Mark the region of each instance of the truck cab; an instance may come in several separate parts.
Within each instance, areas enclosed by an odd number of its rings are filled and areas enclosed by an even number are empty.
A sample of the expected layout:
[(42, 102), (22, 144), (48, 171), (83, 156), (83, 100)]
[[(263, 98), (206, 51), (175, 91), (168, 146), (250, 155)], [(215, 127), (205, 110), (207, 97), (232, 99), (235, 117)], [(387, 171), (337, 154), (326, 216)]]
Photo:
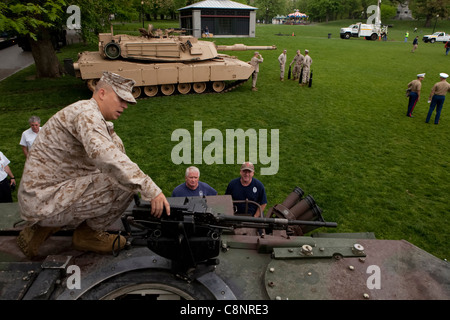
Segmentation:
[(353, 24), (346, 28), (341, 28), (340, 33), (340, 37), (343, 39), (348, 39), (351, 37), (358, 37), (359, 32), (360, 28), (359, 29), (359, 24)]

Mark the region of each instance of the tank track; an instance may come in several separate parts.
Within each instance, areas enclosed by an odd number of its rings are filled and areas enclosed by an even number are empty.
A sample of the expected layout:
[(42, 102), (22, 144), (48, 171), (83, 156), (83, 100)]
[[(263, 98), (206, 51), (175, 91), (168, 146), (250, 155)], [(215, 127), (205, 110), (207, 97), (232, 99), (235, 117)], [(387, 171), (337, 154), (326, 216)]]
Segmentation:
[[(215, 91), (211, 89), (211, 83), (208, 83), (207, 88), (204, 93), (197, 93), (195, 92), (191, 89), (189, 93), (185, 94), (187, 95), (196, 94), (202, 94), (200, 95), (209, 94), (221, 94), (229, 92), (243, 85), (249, 79), (244, 79), (246, 80), (240, 80), (229, 83), (226, 86), (223, 90), (219, 92), (215, 92)], [(147, 96), (142, 92), (140, 96), (135, 99), (138, 100), (143, 100), (150, 99), (158, 97), (167, 97), (165, 95), (160, 92), (155, 96), (151, 97), (152, 96)], [(173, 94), (167, 96), (171, 96), (178, 95), (183, 95), (176, 90)]]

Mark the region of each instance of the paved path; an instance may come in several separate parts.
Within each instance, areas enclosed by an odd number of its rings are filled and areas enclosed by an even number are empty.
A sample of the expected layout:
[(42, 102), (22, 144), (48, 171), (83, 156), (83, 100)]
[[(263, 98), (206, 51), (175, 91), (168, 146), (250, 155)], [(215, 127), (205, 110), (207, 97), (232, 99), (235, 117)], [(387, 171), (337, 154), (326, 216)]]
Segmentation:
[(0, 81), (4, 79), (30, 65), (34, 64), (34, 60), (32, 56), (31, 52), (26, 52), (21, 49), (18, 45), (16, 45), (0, 50)]

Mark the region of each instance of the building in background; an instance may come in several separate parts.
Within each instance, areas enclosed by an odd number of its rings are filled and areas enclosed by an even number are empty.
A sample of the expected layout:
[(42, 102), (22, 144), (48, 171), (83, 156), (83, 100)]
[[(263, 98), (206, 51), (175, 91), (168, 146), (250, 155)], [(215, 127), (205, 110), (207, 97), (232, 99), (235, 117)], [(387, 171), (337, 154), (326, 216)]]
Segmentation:
[(206, 28), (208, 29), (210, 36), (217, 37), (255, 37), (256, 15), (256, 11), (258, 8), (246, 5), (236, 2), (228, 0), (206, 0), (178, 9), (180, 22), (180, 27), (187, 30), (186, 34), (199, 38), (205, 33)]

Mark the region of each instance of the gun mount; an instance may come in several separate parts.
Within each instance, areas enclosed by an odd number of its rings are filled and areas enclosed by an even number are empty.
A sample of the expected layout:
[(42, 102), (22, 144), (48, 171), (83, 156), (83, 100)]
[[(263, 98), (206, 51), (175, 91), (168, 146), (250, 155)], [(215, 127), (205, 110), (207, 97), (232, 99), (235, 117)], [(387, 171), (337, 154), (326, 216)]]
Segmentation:
[(167, 96), (177, 93), (182, 94), (188, 94), (192, 91), (198, 94), (209, 92), (221, 93), (229, 91), (241, 85), (248, 80), (254, 70), (253, 66), (234, 57), (223, 54), (219, 54), (217, 50), (274, 50), (277, 46), (247, 46), (240, 44), (233, 46), (216, 46), (213, 42), (199, 40), (193, 36), (179, 35), (172, 34), (176, 29), (154, 31), (150, 26), (147, 31), (140, 28), (141, 36), (135, 36), (122, 34), (104, 33), (99, 34), (99, 50), (95, 52), (86, 52), (79, 53), (77, 62), (73, 63), (74, 75), (86, 81), (88, 88), (93, 91), (97, 82), (101, 77), (103, 71), (110, 71), (135, 80), (136, 84), (133, 90), (134, 97), (138, 98), (142, 95), (148, 97), (153, 97), (159, 94)]
[(262, 237), (274, 230), (284, 230), (288, 236), (289, 227), (294, 226), (298, 228), (307, 226), (312, 229), (320, 227), (338, 227), (335, 222), (325, 222), (322, 217), (320, 221), (300, 220), (295, 220), (284, 218), (273, 218), (255, 217), (244, 215), (229, 215), (215, 211), (208, 204), (207, 198), (193, 197), (171, 198), (171, 215), (164, 214), (159, 220), (148, 215), (151, 205), (147, 202), (137, 201), (134, 207), (127, 210), (122, 219), (125, 229), (131, 238), (131, 244), (147, 245), (149, 249), (165, 258), (172, 260), (176, 272), (185, 272), (191, 268), (195, 268), (200, 263), (210, 265), (218, 264), (217, 258), (221, 247), (221, 236), (223, 232), (232, 232), (238, 228), (249, 228), (258, 229)]

